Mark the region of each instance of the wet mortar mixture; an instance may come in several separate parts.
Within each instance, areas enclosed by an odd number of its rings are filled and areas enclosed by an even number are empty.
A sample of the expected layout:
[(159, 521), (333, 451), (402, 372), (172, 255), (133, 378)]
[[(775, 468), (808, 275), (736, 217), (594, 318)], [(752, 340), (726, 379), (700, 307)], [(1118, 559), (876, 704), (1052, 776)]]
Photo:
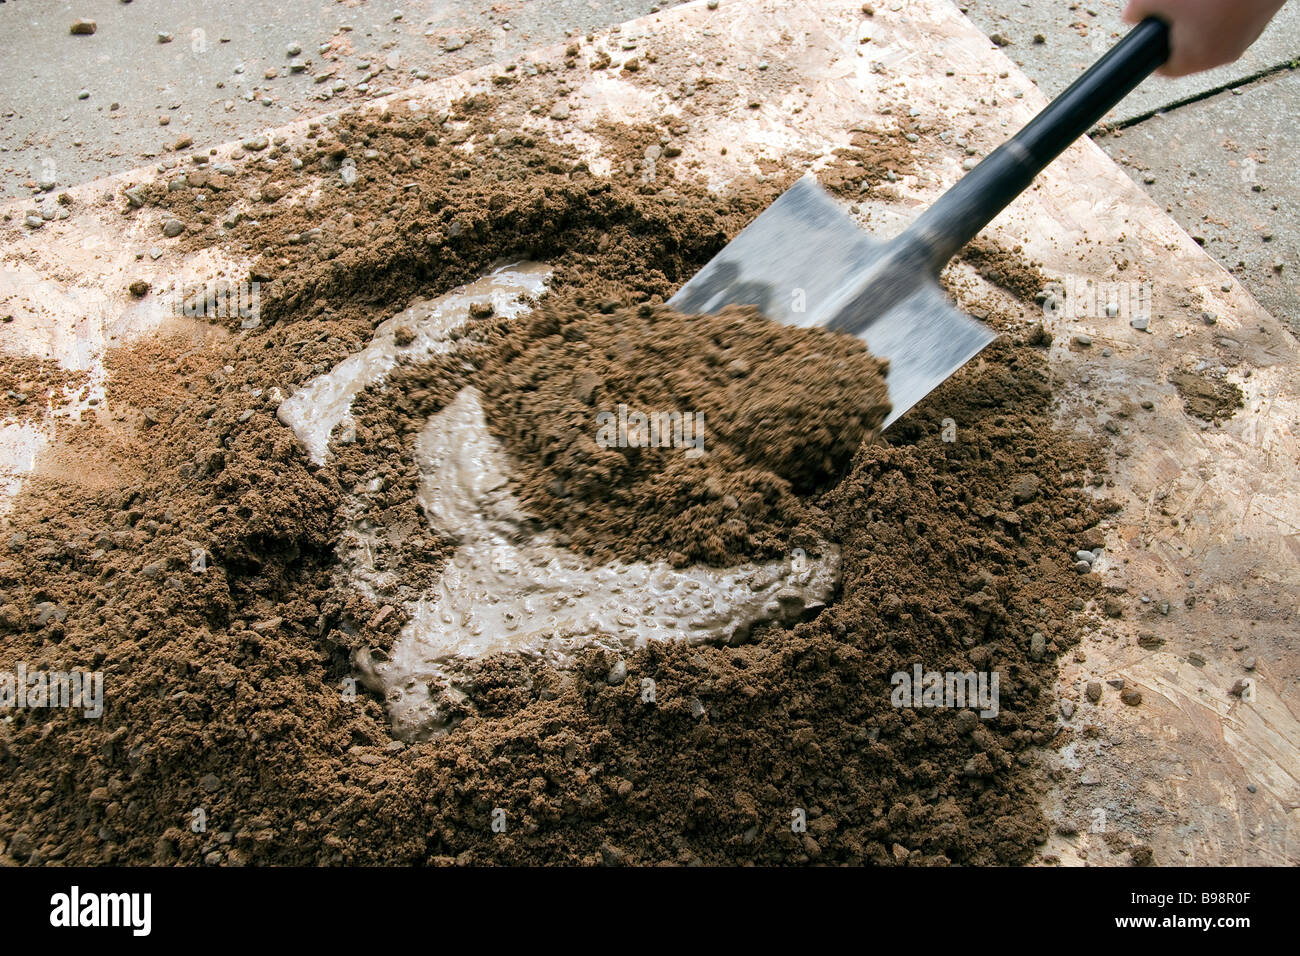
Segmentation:
[[(181, 242), (255, 257), (248, 279), (262, 283), (260, 322), (224, 316), (204, 342), (158, 340), (108, 353), (109, 399), (59, 435), (62, 449), (131, 463), (115, 471), (38, 468), (12, 502), (0, 540), (0, 624), (7, 667), (103, 670), (106, 713), (96, 721), (62, 710), (14, 711), (0, 723), (0, 848), (17, 863), (1022, 864), (1046, 837), (1038, 749), (1061, 744), (1052, 690), (1059, 655), (1074, 646), (1093, 613), (1093, 579), (1074, 570), (1071, 554), (1099, 546), (1105, 478), (1100, 451), (1053, 428), (1052, 381), (1040, 334), (993, 315), (1004, 336), (884, 434), (884, 368), (853, 338), (775, 326), (747, 308), (704, 317), (673, 314), (662, 303), (803, 170), (782, 169), (711, 192), (664, 149), (649, 173), (631, 160), (600, 177), (570, 149), (521, 131), (480, 94), (437, 116), (355, 113), (314, 124), (302, 144), (257, 144), (243, 165), (140, 186), (126, 216), (160, 208), (188, 224)], [(890, 675), (914, 669), (999, 674), (997, 716), (961, 709), (894, 707)], [(899, 130), (864, 135), (822, 171), (833, 188), (857, 168), (857, 195), (884, 188), (885, 170), (908, 144)], [(515, 296), (455, 290), (503, 262), (540, 263)], [(611, 156), (641, 157), (666, 131), (609, 125), (600, 132)], [(1014, 286), (1031, 267), (983, 246), (970, 264)], [(342, 398), (328, 378), (348, 357), (366, 355), (366, 377)], [(650, 445), (623, 413), (680, 413)], [(527, 629), (530, 612), (558, 624), (502, 652), (501, 634)], [(237, 196), (248, 211), (227, 227), (217, 209)], [(299, 161), (268, 168), (257, 157), (266, 147)], [(540, 596), (521, 621), (511, 589)]]

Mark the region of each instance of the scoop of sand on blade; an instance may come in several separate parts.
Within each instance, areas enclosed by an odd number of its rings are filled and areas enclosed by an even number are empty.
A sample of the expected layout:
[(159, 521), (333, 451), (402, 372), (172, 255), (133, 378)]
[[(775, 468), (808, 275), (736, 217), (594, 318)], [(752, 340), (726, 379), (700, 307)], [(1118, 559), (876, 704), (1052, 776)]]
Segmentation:
[(859, 335), (874, 355), (889, 362), (888, 383), (892, 409), (883, 426), (891, 424), (993, 340), (993, 332), (948, 304), (937, 279), (944, 265), (1032, 182), (1036, 175), (1169, 57), (1169, 28), (1155, 17), (1142, 22), (1027, 125), (960, 180), (898, 237), (885, 243), (866, 234), (810, 176), (795, 183), (673, 296), (668, 305), (687, 313), (715, 312), (730, 304), (753, 304), (773, 320), (802, 327), (823, 326)]

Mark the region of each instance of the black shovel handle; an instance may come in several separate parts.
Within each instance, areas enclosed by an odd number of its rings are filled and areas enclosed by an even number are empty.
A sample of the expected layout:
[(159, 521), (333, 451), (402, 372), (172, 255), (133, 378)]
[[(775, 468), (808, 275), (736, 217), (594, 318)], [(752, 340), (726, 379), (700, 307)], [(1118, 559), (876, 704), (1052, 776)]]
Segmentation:
[(1170, 54), (1169, 26), (1155, 17), (1143, 20), (1011, 139), (995, 150), (926, 210), (901, 237), (924, 247), (924, 256), (935, 276), (956, 253), (1031, 184), (1036, 175), (1167, 60)]

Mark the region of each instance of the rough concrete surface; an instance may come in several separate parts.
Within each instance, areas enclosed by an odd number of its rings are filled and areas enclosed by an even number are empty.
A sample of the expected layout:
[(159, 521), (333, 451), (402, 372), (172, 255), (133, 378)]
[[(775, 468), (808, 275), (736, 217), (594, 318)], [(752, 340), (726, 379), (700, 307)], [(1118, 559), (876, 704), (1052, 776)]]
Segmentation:
[[(1016, 0), (964, 0), (958, 4), (986, 34), (1006, 41), (1003, 51), (1025, 71), (1049, 97), (1057, 95), (1128, 30), (1121, 16), (1127, 0), (1091, 0), (1087, 3)], [(1238, 84), (1263, 72), (1283, 67), (1300, 57), (1300, 4), (1292, 3), (1284, 7), (1256, 43), (1235, 63), (1200, 74), (1176, 79), (1162, 78), (1147, 83), (1133, 92), (1108, 115), (1107, 122), (1124, 122), (1214, 90)]]
[[(42, 3), (0, 3), (0, 47), (8, 54), (0, 71), (0, 199), (29, 195), (44, 179), (65, 186), (128, 169), (166, 155), (180, 137), (191, 136), (196, 147), (244, 138), (308, 114), (330, 111), (418, 83), (494, 62), (508, 62), (531, 49), (647, 14), (655, 0), (506, 0), (494, 3), (435, 0), (277, 0), (268, 3), (245, 0), (82, 0)], [(95, 19), (94, 35), (71, 35), (69, 26), (78, 18)]]

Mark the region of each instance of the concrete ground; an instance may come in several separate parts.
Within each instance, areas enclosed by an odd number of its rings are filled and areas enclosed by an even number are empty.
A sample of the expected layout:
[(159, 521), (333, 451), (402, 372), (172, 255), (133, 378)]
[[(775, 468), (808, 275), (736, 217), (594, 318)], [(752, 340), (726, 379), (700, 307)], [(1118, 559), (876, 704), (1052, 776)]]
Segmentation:
[[(308, 114), (326, 112), (481, 65), (512, 60), (534, 47), (562, 42), (567, 36), (604, 28), (651, 12), (654, 0), (383, 0), (43, 0), (39, 3), (0, 2), (0, 46), (7, 54), (0, 68), (0, 199), (27, 196), (43, 182), (76, 183), (135, 167), (167, 154), (180, 137), (191, 136), (196, 146), (244, 138)], [(94, 35), (71, 35), (69, 26), (80, 17), (96, 21)]]
[[(8, 53), (0, 70), (0, 198), (16, 198), (163, 159), (188, 137), (197, 146), (244, 138), (307, 113), (328, 111), (433, 78), (446, 76), (649, 13), (655, 0), (187, 0), (53, 0), (25, 3), (0, 1), (0, 47)], [(1274, 313), (1300, 332), (1300, 176), (1291, 118), (1300, 114), (1300, 78), (1291, 71), (1300, 56), (1300, 2), (1292, 2), (1242, 62), (1195, 78), (1149, 81), (1107, 119), (1117, 128), (1096, 137), (1101, 146)], [(1058, 92), (1123, 33), (1122, 0), (1092, 0), (1087, 4), (1013, 0), (964, 0), (963, 10), (1050, 95)], [(72, 35), (68, 28), (77, 17), (96, 20), (94, 35)]]

